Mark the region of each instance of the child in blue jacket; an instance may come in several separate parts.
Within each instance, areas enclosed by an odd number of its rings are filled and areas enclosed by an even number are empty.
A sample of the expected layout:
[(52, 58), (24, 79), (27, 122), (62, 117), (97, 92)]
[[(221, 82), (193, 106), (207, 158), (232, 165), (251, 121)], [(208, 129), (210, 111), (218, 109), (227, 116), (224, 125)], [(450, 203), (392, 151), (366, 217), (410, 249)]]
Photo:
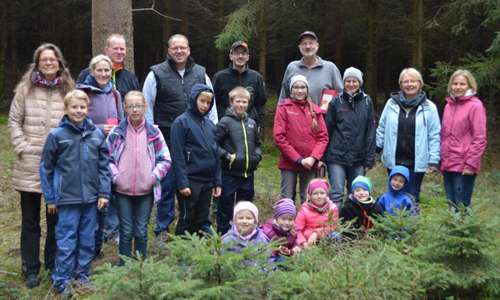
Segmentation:
[(184, 235), (186, 231), (191, 234), (196, 233), (206, 225), (209, 215), (212, 193), (215, 187), (214, 197), (220, 197), (222, 182), (220, 161), (216, 136), (216, 126), (207, 116), (213, 105), (213, 91), (205, 84), (195, 84), (190, 93), (190, 102), (186, 111), (175, 120), (171, 127), (171, 146), (172, 168), (174, 172), (176, 193), (180, 212), (176, 228), (176, 235)]
[(419, 210), (412, 195), (406, 192), (406, 190), (409, 184), (410, 172), (408, 168), (404, 166), (398, 165), (393, 168), (389, 176), (388, 183), (389, 191), (378, 198), (377, 203), (381, 208), (383, 217), (387, 212), (393, 215), (397, 215), (395, 210), (404, 210), (408, 211), (410, 215), (417, 214)]
[(56, 228), (57, 249), (55, 267), (52, 277), (53, 283), (59, 293), (71, 297), (70, 285), (72, 278), (83, 284), (89, 283), (90, 266), (94, 256), (95, 230), (97, 211), (103, 208), (107, 205), (110, 195), (110, 182), (111, 178), (108, 166), (109, 155), (106, 145), (106, 139), (103, 133), (95, 127), (91, 120), (87, 118), (89, 107), (89, 99), (85, 92), (74, 90), (65, 95), (64, 108), (65, 115), (61, 121), (59, 127), (48, 136), (41, 156), (40, 175), (44, 197), (50, 214), (59, 213)]

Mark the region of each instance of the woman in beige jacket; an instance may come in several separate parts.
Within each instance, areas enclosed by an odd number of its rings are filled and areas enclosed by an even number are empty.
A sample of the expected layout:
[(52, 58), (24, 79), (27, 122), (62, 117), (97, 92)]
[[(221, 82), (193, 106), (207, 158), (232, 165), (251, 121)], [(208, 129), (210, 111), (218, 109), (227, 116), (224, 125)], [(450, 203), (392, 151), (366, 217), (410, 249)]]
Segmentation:
[[(40, 224), (40, 213), (42, 189), (39, 173), (40, 158), (46, 138), (50, 132), (58, 127), (59, 122), (64, 115), (63, 108), (63, 101), (65, 94), (74, 88), (75, 84), (65, 64), (64, 58), (59, 48), (52, 44), (42, 44), (34, 53), (33, 62), (15, 89), (15, 94), (10, 111), (8, 125), (11, 141), (17, 156), (12, 181), (12, 187), (21, 193), (22, 224), (21, 241), (22, 273), (26, 278), (26, 286), (31, 288), (39, 285), (38, 275), (40, 268), (39, 252), (41, 231)], [(44, 254), (46, 270), (52, 271), (55, 263), (56, 243), (54, 230), (57, 222), (57, 211), (46, 209), (47, 231)]]

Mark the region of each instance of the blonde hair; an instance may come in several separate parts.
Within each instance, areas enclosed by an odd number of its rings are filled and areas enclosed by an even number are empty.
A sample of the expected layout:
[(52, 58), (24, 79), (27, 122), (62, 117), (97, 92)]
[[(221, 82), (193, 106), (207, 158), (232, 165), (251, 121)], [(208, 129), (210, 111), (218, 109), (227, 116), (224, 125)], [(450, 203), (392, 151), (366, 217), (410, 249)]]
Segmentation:
[(307, 95), (306, 100), (308, 103), (312, 118), (312, 124), (313, 132), (316, 132), (318, 125), (316, 118), (316, 117), (313, 106), (313, 102), (309, 95)]
[(458, 76), (462, 76), (466, 78), (469, 86), (473, 91), (475, 94), (477, 91), (477, 84), (475, 79), (471, 72), (467, 70), (459, 69), (454, 72), (450, 78), (447, 91), (450, 95), (452, 92), (452, 85), (454, 78)]
[(111, 60), (107, 55), (101, 54), (92, 58), (90, 62), (89, 67), (92, 70), (94, 70), (97, 63), (102, 62), (100, 61), (105, 61), (109, 63), (111, 69), (113, 65), (113, 64)]
[(250, 94), (248, 91), (248, 90), (241, 86), (237, 86), (229, 92), (230, 103), (231, 102), (237, 97), (244, 98), (250, 101)]
[(90, 100), (87, 94), (84, 92), (83, 91), (74, 89), (69, 92), (68, 92), (64, 98), (64, 106), (67, 108), (69, 105), (71, 99), (73, 98), (86, 101), (87, 107), (89, 106), (90, 102)]
[(28, 69), (14, 90), (17, 94), (18, 92), (23, 93), (26, 95), (30, 93), (32, 88), (34, 85), (39, 69), (39, 60), (42, 52), (49, 50), (53, 51), (58, 61), (60, 70), (57, 72), (56, 76), (60, 78), (61, 82), (61, 88), (59, 92), (64, 95), (75, 87), (75, 83), (71, 76), (69, 70), (66, 66), (66, 62), (60, 49), (56, 45), (49, 43), (44, 43), (37, 48), (34, 53), (33, 58), (33, 62)]
[(399, 80), (399, 84), (401, 89), (402, 89), (403, 79), (404, 75), (408, 74), (411, 77), (416, 79), (420, 82), (421, 86), (420, 91), (423, 88), (424, 84), (422, 76), (418, 70), (414, 68), (406, 68), (400, 73)]
[(142, 98), (143, 103), (147, 103), (146, 102), (145, 98), (142, 92), (135, 90), (130, 90), (125, 96), (123, 102), (124, 107), (126, 102), (127, 97), (131, 97), (134, 96)]
[(208, 96), (212, 101), (213, 99), (213, 94), (212, 92), (208, 90), (203, 90), (205, 91), (200, 92), (196, 98), (197, 100), (199, 96), (203, 94), (203, 95)]

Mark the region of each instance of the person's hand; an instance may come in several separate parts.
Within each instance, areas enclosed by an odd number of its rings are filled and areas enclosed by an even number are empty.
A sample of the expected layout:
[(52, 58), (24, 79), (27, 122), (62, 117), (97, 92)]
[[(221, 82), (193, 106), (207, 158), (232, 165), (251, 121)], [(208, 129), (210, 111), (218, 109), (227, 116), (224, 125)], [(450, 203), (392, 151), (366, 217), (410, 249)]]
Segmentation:
[(312, 157), (308, 157), (304, 159), (303, 159), (301, 163), (306, 169), (310, 170), (313, 166), (315, 162), (315, 159)]
[(103, 208), (108, 204), (109, 200), (107, 198), (99, 197), (98, 200), (98, 210), (101, 210)]
[(430, 174), (436, 172), (437, 172), (437, 168), (431, 167), (427, 169), (426, 174)]
[(308, 240), (308, 244), (313, 245), (315, 245), (317, 241), (318, 237), (318, 236), (317, 232), (313, 232), (309, 238)]
[(322, 161), (319, 161), (318, 164), (318, 168), (322, 168), (320, 167), (324, 166), (326, 167), (326, 163)]
[(302, 249), (301, 247), (297, 245), (297, 246), (294, 247), (293, 250), (296, 254), (297, 253), (303, 250)]
[(47, 204), (47, 210), (49, 215), (56, 215), (58, 213), (58, 209), (56, 205), (57, 204)]
[(290, 254), (290, 249), (285, 246), (281, 245), (280, 244), (279, 249), (280, 254), (287, 256), (291, 255)]
[(462, 173), (462, 175), (467, 176), (473, 176), (474, 174), (475, 173), (471, 171), (466, 168), (465, 167)]
[(215, 190), (213, 194), (214, 197), (220, 197), (222, 189), (220, 186), (216, 186), (218, 187), (215, 187)]
[(103, 132), (105, 136), (109, 136), (108, 135), (110, 132), (116, 125), (103, 125)]
[(234, 162), (234, 161), (236, 157), (236, 156), (234, 153), (230, 155), (230, 163)]
[(186, 197), (189, 197), (191, 195), (191, 191), (189, 187), (185, 188), (181, 190), (179, 190), (179, 193)]
[(372, 168), (365, 166), (364, 169), (365, 174), (366, 172)]

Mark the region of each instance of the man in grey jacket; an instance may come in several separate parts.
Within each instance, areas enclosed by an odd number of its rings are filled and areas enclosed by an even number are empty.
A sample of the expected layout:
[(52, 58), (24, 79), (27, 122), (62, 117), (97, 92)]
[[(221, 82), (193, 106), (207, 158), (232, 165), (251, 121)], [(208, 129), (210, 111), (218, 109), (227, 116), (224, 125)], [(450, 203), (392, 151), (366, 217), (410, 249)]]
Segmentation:
[(310, 89), (308, 92), (314, 103), (319, 105), (321, 101), (321, 96), (324, 90), (335, 90), (340, 93), (343, 88), (343, 84), (341, 75), (338, 69), (334, 63), (321, 59), (317, 54), (319, 47), (318, 39), (315, 33), (311, 31), (306, 31), (299, 36), (299, 43), (298, 47), (303, 57), (299, 60), (291, 62), (286, 69), (279, 98), (280, 99), (290, 98), (289, 80), (295, 75), (304, 75), (308, 80)]

